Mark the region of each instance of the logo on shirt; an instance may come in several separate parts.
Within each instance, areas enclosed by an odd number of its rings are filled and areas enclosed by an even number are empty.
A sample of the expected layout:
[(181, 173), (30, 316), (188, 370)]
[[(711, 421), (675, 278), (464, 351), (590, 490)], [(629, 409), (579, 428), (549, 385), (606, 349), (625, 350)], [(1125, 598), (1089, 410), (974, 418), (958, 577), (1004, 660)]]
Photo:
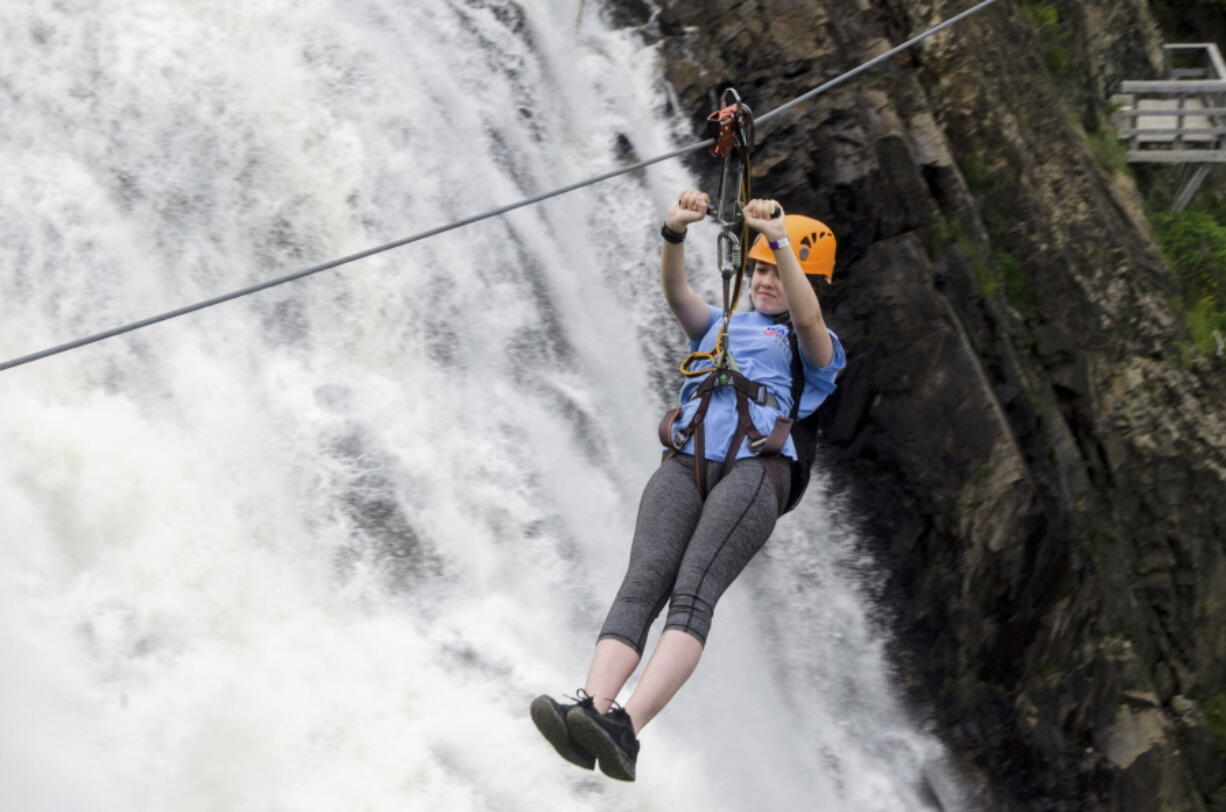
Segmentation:
[(767, 336), (776, 337), (782, 337), (787, 335), (785, 328), (775, 325), (777, 326), (771, 326), (764, 329), (763, 334)]

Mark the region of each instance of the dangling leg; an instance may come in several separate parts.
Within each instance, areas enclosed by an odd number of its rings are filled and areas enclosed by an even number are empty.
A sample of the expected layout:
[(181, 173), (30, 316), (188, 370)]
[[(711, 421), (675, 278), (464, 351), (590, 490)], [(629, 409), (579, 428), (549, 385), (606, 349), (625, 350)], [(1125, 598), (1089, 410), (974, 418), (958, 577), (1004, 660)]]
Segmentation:
[[(667, 704), (693, 672), (702, 653), (715, 605), (721, 595), (768, 539), (776, 521), (780, 502), (786, 500), (786, 494), (779, 498), (765, 466), (778, 463), (771, 458), (739, 461), (713, 488), (679, 569), (664, 632), (634, 692), (626, 706), (636, 734)], [(788, 488), (788, 479), (782, 477), (783, 488)]]
[(650, 625), (666, 604), (688, 543), (701, 514), (703, 505), (693, 482), (693, 457), (679, 454), (658, 468), (649, 481), (642, 495), (627, 571), (601, 630), (584, 689), (594, 699), (597, 710), (605, 713), (639, 663)]
[(607, 712), (611, 704), (637, 666), (641, 658), (638, 650), (619, 639), (606, 637), (598, 640), (584, 687), (585, 692), (592, 697), (596, 708), (601, 713)]
[(674, 628), (666, 628), (658, 641), (642, 677), (626, 706), (626, 710), (631, 719), (635, 735), (666, 705), (694, 671), (702, 653), (703, 643), (692, 635)]
[(692, 458), (676, 456), (660, 466), (649, 481), (643, 493), (627, 572), (599, 635), (584, 691), (589, 695), (574, 705), (562, 705), (548, 696), (537, 697), (530, 708), (535, 725), (563, 758), (589, 770), (598, 757), (602, 771), (614, 778), (632, 781), (638, 747), (624, 710), (605, 715), (638, 663), (649, 628), (667, 601), (689, 539), (703, 507), (692, 478)]

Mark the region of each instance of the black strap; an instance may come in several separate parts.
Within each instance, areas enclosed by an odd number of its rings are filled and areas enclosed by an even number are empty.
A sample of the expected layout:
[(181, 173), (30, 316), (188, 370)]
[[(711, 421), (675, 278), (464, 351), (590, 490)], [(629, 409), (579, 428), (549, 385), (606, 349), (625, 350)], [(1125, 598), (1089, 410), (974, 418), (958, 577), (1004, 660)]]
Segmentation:
[(674, 231), (665, 224), (661, 228), (661, 235), (665, 241), (675, 244), (679, 244), (685, 241), (687, 234), (685, 231), (679, 232)]
[[(790, 511), (800, 500), (806, 490), (810, 477), (812, 464), (816, 455), (817, 416), (816, 412), (801, 420), (794, 420), (791, 430), (791, 434), (796, 452), (796, 460), (790, 461), (791, 481), (788, 500), (783, 512)], [(796, 333), (793, 329), (788, 337), (792, 353), (792, 393), (793, 399), (790, 414), (793, 419), (797, 417), (805, 384), (803, 365)]]
[(803, 369), (803, 364), (801, 359), (796, 331), (789, 323), (789, 343), (792, 354), (791, 366), (792, 380), (791, 394), (792, 400), (789, 416), (794, 422), (797, 418), (805, 384)]

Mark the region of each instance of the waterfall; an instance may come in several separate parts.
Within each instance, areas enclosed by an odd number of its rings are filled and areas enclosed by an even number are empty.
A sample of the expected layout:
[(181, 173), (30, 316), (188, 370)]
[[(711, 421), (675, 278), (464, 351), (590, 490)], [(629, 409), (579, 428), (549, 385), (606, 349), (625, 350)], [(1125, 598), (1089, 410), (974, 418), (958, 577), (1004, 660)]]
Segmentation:
[[(0, 440), (0, 798), (20, 810), (534, 810), (925, 810), (945, 758), (940, 743), (904, 710), (874, 604), (880, 569), (867, 557), (819, 469), (806, 499), (720, 603), (705, 657), (691, 681), (643, 735), (638, 782), (625, 785), (561, 762), (530, 724), (526, 707), (536, 693), (564, 694), (581, 685), (597, 631), (624, 570), (639, 492), (660, 457), (653, 427), (678, 384), (672, 372), (686, 345), (658, 292), (658, 223), (671, 195), (694, 182), (676, 161), (303, 280), (0, 374)], [(294, 0), (16, 1), (0, 7), (0, 355), (11, 358), (425, 229), (665, 151), (690, 134), (669, 110), (653, 52), (573, 0)], [(689, 275), (714, 303), (713, 228), (693, 229)]]

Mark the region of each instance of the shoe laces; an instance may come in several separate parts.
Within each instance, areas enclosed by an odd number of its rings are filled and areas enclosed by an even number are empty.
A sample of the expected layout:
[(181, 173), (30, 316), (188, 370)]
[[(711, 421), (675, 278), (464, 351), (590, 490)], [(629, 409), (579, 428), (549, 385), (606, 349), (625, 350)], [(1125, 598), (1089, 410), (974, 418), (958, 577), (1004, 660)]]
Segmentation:
[[(623, 723), (633, 729), (633, 724), (631, 718), (625, 708), (614, 700), (610, 700), (610, 708), (603, 715), (618, 723)], [(594, 708), (594, 698), (583, 689), (581, 688), (576, 691), (576, 695), (568, 698), (572, 699), (580, 706)]]
[(605, 715), (614, 721), (625, 724), (633, 730), (632, 720), (625, 708), (614, 700)]
[(582, 688), (576, 690), (576, 695), (568, 698), (573, 699), (579, 706), (588, 707), (594, 707), (594, 698)]

